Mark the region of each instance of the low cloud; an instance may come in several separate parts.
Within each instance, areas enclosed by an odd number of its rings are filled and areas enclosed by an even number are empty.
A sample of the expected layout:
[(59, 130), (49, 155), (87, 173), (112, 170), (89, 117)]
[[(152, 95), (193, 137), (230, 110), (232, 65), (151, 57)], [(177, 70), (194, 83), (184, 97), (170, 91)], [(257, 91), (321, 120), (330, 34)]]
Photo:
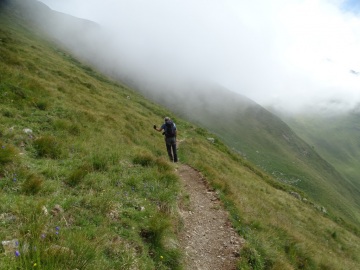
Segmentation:
[[(360, 103), (360, 78), (358, 70), (360, 70), (360, 19), (353, 10), (357, 7), (339, 0), (276, 0), (272, 1), (260, 0), (249, 1), (227, 0), (222, 1), (186, 0), (179, 1), (157, 0), (148, 1), (130, 0), (96, 0), (41, 0), (52, 9), (97, 22), (104, 31), (102, 38), (92, 41), (86, 40), (77, 51), (89, 55), (90, 60), (110, 74), (127, 79), (146, 91), (162, 88), (167, 90), (181, 91), (178, 86), (188, 80), (211, 81), (246, 96), (264, 106), (268, 106), (287, 111), (315, 108), (320, 104), (336, 109), (349, 109)], [(77, 45), (71, 44), (75, 50)]]

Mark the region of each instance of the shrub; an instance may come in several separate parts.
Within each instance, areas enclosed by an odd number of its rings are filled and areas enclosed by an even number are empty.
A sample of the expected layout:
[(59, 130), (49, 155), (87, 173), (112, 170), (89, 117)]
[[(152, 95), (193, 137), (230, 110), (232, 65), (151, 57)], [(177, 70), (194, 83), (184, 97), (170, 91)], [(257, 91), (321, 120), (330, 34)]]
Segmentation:
[(153, 258), (156, 264), (156, 269), (181, 269), (181, 265), (180, 261), (181, 257), (179, 250), (170, 247), (165, 244), (168, 237), (170, 231), (171, 225), (170, 221), (161, 214), (155, 216), (150, 218), (149, 222), (146, 227), (141, 229), (140, 234), (142, 238), (148, 245), (150, 249), (149, 253)]
[(76, 124), (72, 124), (68, 129), (70, 134), (73, 135), (80, 135), (81, 131), (80, 127), (78, 127), (80, 126)]
[(42, 177), (39, 176), (34, 174), (30, 174), (32, 175), (29, 175), (22, 185), (22, 190), (25, 194), (29, 195), (33, 195), (37, 194), (40, 191), (42, 187), (43, 181)]
[(10, 118), (14, 117), (14, 115), (11, 111), (7, 110), (6, 110), (2, 113), (4, 117)]
[(82, 180), (88, 173), (89, 172), (89, 168), (85, 166), (82, 166), (82, 167), (75, 169), (70, 175), (65, 182), (67, 184), (72, 187), (73, 187), (79, 184)]
[(60, 143), (55, 139), (57, 138), (50, 136), (44, 136), (34, 140), (33, 145), (36, 151), (36, 156), (41, 158), (45, 157), (46, 158), (51, 158), (56, 159), (60, 157), (61, 153)]
[(206, 136), (208, 133), (205, 129), (201, 128), (197, 128), (195, 129), (196, 133), (197, 133), (202, 136)]
[(157, 166), (159, 171), (162, 172), (170, 171), (172, 168), (172, 167), (167, 160), (166, 158), (166, 160), (163, 158), (157, 158), (155, 162)]
[(297, 240), (289, 240), (285, 245), (284, 250), (285, 248), (285, 252), (288, 257), (290, 261), (298, 267), (298, 269), (314, 269), (315, 267), (314, 261), (311, 258), (307, 253), (307, 252), (304, 248), (301, 243), (296, 241)]
[(133, 163), (135, 164), (142, 165), (140, 166), (146, 167), (153, 166), (155, 164), (155, 160), (153, 156), (151, 154), (145, 153), (147, 154), (140, 154), (135, 157), (134, 156)]
[(163, 184), (166, 187), (170, 187), (175, 186), (178, 182), (178, 177), (175, 173), (171, 172), (165, 172), (167, 173), (163, 173), (160, 177), (160, 180)]
[(264, 269), (264, 262), (261, 256), (258, 251), (254, 248), (248, 245), (246, 245), (242, 248), (241, 253), (241, 259), (240, 263), (241, 269), (253, 269), (255, 270), (260, 269)]
[(40, 110), (45, 111), (48, 107), (48, 102), (44, 100), (40, 100), (42, 101), (36, 101), (34, 104), (35, 107)]
[(93, 154), (91, 157), (91, 162), (92, 166), (95, 171), (106, 171), (108, 168), (108, 158), (106, 155), (102, 154)]
[(4, 145), (0, 143), (1, 144), (0, 153), (0, 165), (4, 165), (8, 163), (12, 162), (15, 156), (15, 149), (12, 147)]
[(159, 215), (160, 216), (152, 217), (149, 221), (148, 226), (145, 228), (141, 229), (140, 235), (144, 240), (146, 242), (153, 248), (157, 248), (161, 247), (162, 243), (162, 240), (166, 232), (170, 225), (170, 224), (167, 219), (165, 219)]
[(4, 169), (5, 166), (9, 163), (13, 162), (15, 159), (16, 155), (16, 151), (13, 147), (6, 145), (5, 145), (0, 142), (0, 173), (2, 173)]

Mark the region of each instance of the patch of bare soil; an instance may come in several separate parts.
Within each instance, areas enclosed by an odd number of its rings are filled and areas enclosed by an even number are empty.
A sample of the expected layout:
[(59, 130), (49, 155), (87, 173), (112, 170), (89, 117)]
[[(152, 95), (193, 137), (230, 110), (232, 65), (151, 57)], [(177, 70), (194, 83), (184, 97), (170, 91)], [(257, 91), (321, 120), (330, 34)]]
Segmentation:
[(178, 172), (182, 181), (184, 192), (189, 195), (189, 202), (184, 204), (180, 205), (180, 215), (182, 216), (184, 227), (180, 236), (180, 244), (184, 250), (186, 270), (205, 270), (209, 269), (216, 270), (229, 270), (236, 269), (236, 263), (239, 258), (239, 252), (243, 241), (235, 231), (231, 225), (228, 213), (225, 211), (214, 190), (210, 189), (206, 181), (199, 172), (186, 165), (179, 165)]

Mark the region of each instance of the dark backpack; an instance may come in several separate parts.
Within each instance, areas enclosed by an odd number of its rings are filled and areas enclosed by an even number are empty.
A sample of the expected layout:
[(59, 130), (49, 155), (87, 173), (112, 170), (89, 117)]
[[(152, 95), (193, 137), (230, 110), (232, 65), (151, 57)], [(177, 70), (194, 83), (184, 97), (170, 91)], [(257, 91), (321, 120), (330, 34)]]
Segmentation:
[(165, 136), (168, 137), (175, 137), (176, 133), (176, 131), (175, 124), (171, 121), (167, 121), (165, 124), (165, 130), (164, 128)]

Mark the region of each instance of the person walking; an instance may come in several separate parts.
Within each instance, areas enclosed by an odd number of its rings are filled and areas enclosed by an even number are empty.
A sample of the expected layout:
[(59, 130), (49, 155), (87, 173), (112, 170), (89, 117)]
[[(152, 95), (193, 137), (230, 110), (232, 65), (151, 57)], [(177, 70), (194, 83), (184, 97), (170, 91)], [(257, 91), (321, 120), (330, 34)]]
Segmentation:
[(169, 158), (171, 162), (178, 162), (177, 153), (176, 139), (177, 131), (176, 125), (169, 117), (165, 117), (164, 119), (164, 123), (159, 129), (155, 124), (153, 127), (156, 131), (160, 132), (164, 131), (162, 135), (165, 135), (165, 139), (166, 147)]

